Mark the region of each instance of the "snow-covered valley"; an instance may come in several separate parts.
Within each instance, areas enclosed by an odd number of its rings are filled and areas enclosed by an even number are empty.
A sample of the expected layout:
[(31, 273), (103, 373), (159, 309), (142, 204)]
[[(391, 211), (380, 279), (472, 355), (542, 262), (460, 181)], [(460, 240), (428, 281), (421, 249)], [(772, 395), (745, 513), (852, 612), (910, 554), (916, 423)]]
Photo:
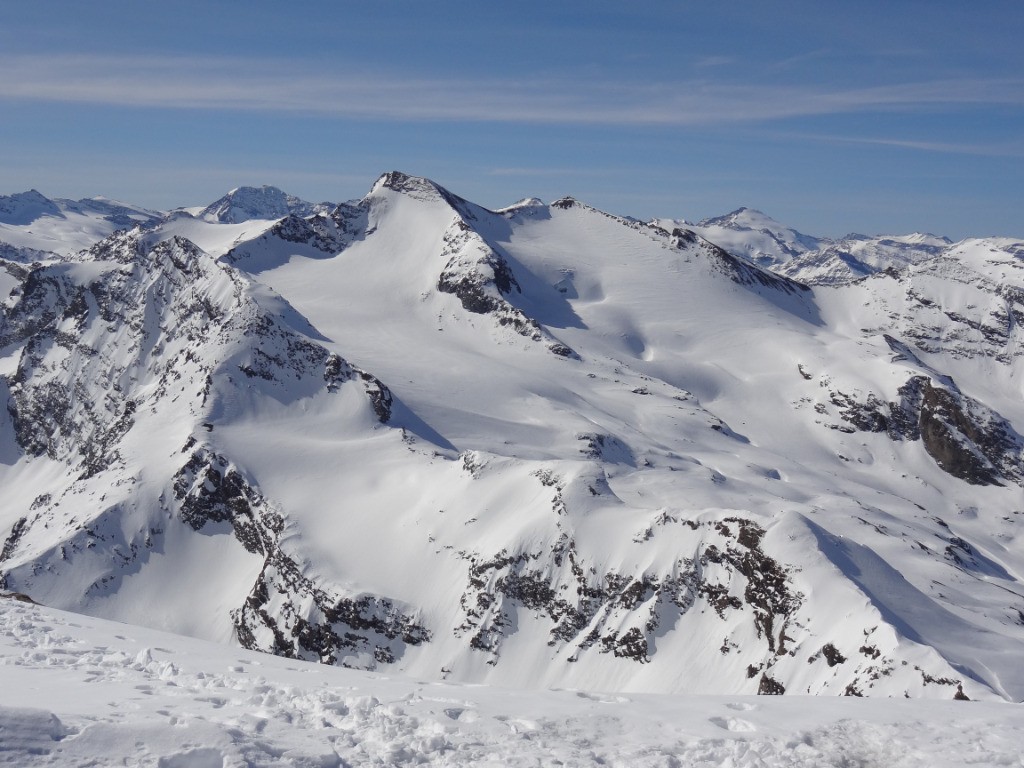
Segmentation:
[[(396, 730), (384, 712), (401, 698), (452, 690), (491, 711), (468, 727), (433, 704), (402, 704), (439, 739), (419, 751), (437, 764), (499, 759), (458, 745), (524, 737), (497, 716), (541, 722), (525, 709), (548, 709), (567, 764), (605, 758), (672, 765), (670, 743), (696, 749), (676, 764), (809, 765), (847, 738), (870, 746), (907, 738), (920, 765), (946, 723), (967, 723), (954, 702), (930, 705), (929, 730), (911, 734), (899, 709), (860, 708), (854, 703), (754, 705), (741, 697), (758, 693), (1020, 701), (1024, 698), (1024, 544), (1024, 242), (1006, 237), (949, 242), (930, 235), (828, 239), (805, 236), (747, 209), (697, 225), (617, 217), (570, 198), (488, 211), (426, 180), (392, 171), (357, 202), (312, 205), (269, 187), (237, 190), (212, 204), (164, 214), (121, 204), (47, 199), (35, 192), (0, 199), (0, 587), (54, 608), (136, 625), (201, 638), (195, 655), (264, 664), (289, 681), (322, 674), (363, 691), (336, 711)], [(60, 642), (38, 627), (72, 622), (66, 615), (3, 601), (8, 619), (35, 627), (7, 633), (6, 691), (22, 690), (50, 664), (35, 646), (113, 643), (90, 639), (110, 625), (82, 617), (88, 637), (60, 629)], [(134, 686), (169, 660), (115, 643)], [(273, 683), (301, 688), (318, 729), (334, 701), (303, 682)], [(665, 749), (648, 754), (610, 750), (616, 731)], [(210, 726), (219, 743), (256, 723), (223, 717)], [(32, 705), (73, 720), (86, 712), (56, 707), (46, 686)], [(969, 712), (1009, 724), (1017, 708), (992, 705)], [(295, 659), (374, 671), (382, 678), (295, 664)], [(668, 711), (696, 724), (681, 735), (664, 731)], [(72, 660), (45, 674), (84, 680)], [(322, 754), (352, 761), (325, 732)], [(228, 695), (236, 719), (255, 693)], [(197, 702), (205, 697), (198, 666), (187, 684)], [(105, 686), (123, 683), (94, 653)], [(55, 744), (81, 743), (80, 719)], [(238, 647), (288, 657), (257, 661)], [(967, 725), (948, 737), (969, 749)], [(360, 709), (362, 694), (392, 703)], [(541, 690), (605, 691), (597, 698)], [(161, 688), (159, 706), (181, 718)]]

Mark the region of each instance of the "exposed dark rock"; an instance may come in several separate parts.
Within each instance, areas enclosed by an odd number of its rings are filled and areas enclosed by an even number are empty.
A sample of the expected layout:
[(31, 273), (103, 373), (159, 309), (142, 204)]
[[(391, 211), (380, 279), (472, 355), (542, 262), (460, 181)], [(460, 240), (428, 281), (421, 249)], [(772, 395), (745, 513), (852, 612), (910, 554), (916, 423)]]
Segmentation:
[(889, 430), (889, 419), (885, 412), (888, 408), (887, 404), (870, 393), (865, 402), (861, 403), (841, 392), (834, 392), (831, 396), (831, 401), (839, 410), (841, 418), (852, 425), (856, 430), (871, 432), (885, 432)]
[(962, 394), (949, 379), (946, 386), (936, 384), (930, 376), (912, 376), (898, 391), (900, 402), (885, 402), (870, 393), (863, 401), (843, 392), (830, 391), (830, 399), (839, 411), (841, 418), (857, 431), (886, 432), (892, 440), (921, 440), (926, 451), (945, 472), (976, 485), (1002, 485), (1006, 481), (1024, 484), (1024, 438), (1001, 416), (977, 401)]
[(267, 507), (263, 498), (225, 458), (204, 448), (194, 452), (189, 461), (174, 477), (173, 486), (175, 497), (180, 504), (180, 517), (195, 530), (201, 530), (210, 522), (229, 522), (236, 537), (248, 551), (265, 555), (269, 554), (282, 527), (280, 515)]
[[(791, 639), (786, 634), (787, 625), (792, 615), (801, 603), (801, 596), (790, 589), (786, 569), (758, 547), (748, 547), (741, 551), (731, 546), (721, 549), (713, 544), (707, 547), (700, 559), (702, 563), (728, 564), (747, 579), (742, 602), (754, 609), (754, 622), (758, 635), (766, 640), (770, 652), (780, 656), (786, 652), (786, 642)], [(751, 538), (757, 534), (759, 540), (763, 532), (753, 521), (747, 521), (747, 527), (761, 532), (748, 534)]]
[(390, 391), (380, 380), (368, 373), (360, 370), (359, 374), (366, 393), (369, 398), (374, 411), (381, 423), (386, 423), (390, 420), (392, 413), (393, 397)]
[(840, 651), (831, 643), (827, 643), (822, 648), (821, 653), (824, 656), (829, 667), (834, 667), (847, 661), (846, 657), (842, 655)]
[(506, 259), (487, 243), (463, 218), (457, 218), (445, 233), (443, 254), (448, 260), (438, 279), (436, 290), (456, 296), (465, 310), (475, 314), (492, 316), (497, 324), (533, 341), (547, 341), (549, 351), (561, 357), (578, 357), (568, 346), (554, 340), (541, 327), (539, 323), (509, 301), (509, 297), (514, 293), (521, 293), (521, 289)]
[(737, 537), (737, 543), (749, 549), (758, 549), (765, 532), (761, 527), (749, 520), (741, 518), (726, 518), (724, 522), (731, 522), (737, 524), (739, 528), (739, 533)]
[[(329, 217), (319, 214), (306, 218), (293, 213), (286, 216), (255, 240), (243, 243), (227, 252), (222, 259), (225, 263), (253, 267), (247, 260), (252, 254), (272, 241), (277, 240), (308, 246), (325, 255), (333, 255), (342, 251), (359, 231), (359, 224), (363, 219), (363, 211), (349, 206), (338, 206)], [(257, 260), (257, 271), (267, 266)]]
[(29, 596), (23, 593), (17, 592), (4, 592), (0, 591), (0, 599), (8, 599), (24, 603), (35, 605), (40, 605)]
[(600, 433), (580, 433), (575, 435), (576, 439), (582, 443), (580, 450), (581, 455), (586, 458), (620, 464), (635, 464), (636, 459), (628, 445), (614, 436)]
[[(950, 474), (976, 485), (1002, 485), (998, 476), (1007, 477), (1007, 470), (1018, 481), (1024, 468), (1020, 463), (1019, 449), (1021, 444), (1020, 438), (1005, 421), (998, 417), (993, 419), (991, 414), (981, 414), (964, 402), (966, 398), (951, 393), (947, 390), (935, 387), (928, 381), (924, 387), (920, 418), (921, 439), (926, 449), (940, 467)], [(1015, 447), (1018, 452), (1015, 463), (1009, 454)], [(1004, 464), (1004, 471), (1000, 473), (996, 463)], [(979, 423), (986, 415), (985, 423)]]
[(439, 278), (437, 286), (439, 291), (455, 295), (467, 311), (479, 314), (486, 314), (506, 309), (508, 304), (502, 299), (513, 291), (521, 292), (521, 288), (504, 259), (479, 238), (469, 225), (460, 219), (445, 233), (445, 248), (442, 254), (451, 256)]
[(5, 541), (3, 548), (0, 551), (0, 562), (8, 560), (13, 554), (21, 538), (28, 529), (28, 521), (26, 517), (21, 517), (13, 525), (10, 533)]
[(393, 190), (420, 200), (442, 200), (463, 218), (471, 221), (477, 218), (475, 209), (479, 209), (475, 205), (428, 179), (409, 175), (399, 171), (393, 171), (383, 174), (374, 186)]
[(632, 627), (620, 635), (614, 634), (601, 639), (604, 652), (611, 652), (617, 657), (628, 658), (643, 663), (649, 662), (647, 640), (643, 632), (638, 627)]
[[(350, 597), (336, 595), (304, 576), (296, 563), (276, 547), (271, 552), (258, 579), (242, 607), (232, 614), (236, 633), (243, 647), (289, 657), (362, 668), (373, 668), (380, 663), (393, 663), (403, 654), (406, 646), (414, 646), (429, 641), (431, 633), (388, 599), (369, 595)], [(270, 610), (272, 592), (276, 606)]]
[(146, 252), (146, 248), (142, 227), (134, 227), (130, 229), (116, 231), (87, 250), (87, 259), (94, 261), (110, 261), (128, 264), (142, 261)]
[(695, 244), (698, 242), (699, 238), (693, 230), (682, 228), (674, 228), (671, 233), (671, 237), (674, 239), (676, 247), (682, 247), (687, 244)]
[(783, 684), (772, 678), (767, 673), (763, 673), (759, 683), (758, 691), (758, 695), (784, 695), (786, 690)]
[(574, 358), (578, 356), (571, 348), (559, 342), (555, 342), (548, 345), (549, 351), (558, 356), (568, 358)]
[(860, 653), (872, 659), (878, 659), (881, 655), (881, 651), (877, 647), (865, 644), (858, 649)]
[(174, 478), (174, 491), (182, 520), (196, 530), (203, 530), (209, 523), (228, 522), (234, 535), (248, 551), (265, 556), (264, 566), (243, 605), (232, 614), (236, 634), (243, 647), (289, 657), (368, 668), (398, 660), (406, 645), (418, 645), (430, 639), (430, 632), (388, 599), (371, 595), (346, 596), (333, 593), (328, 587), (305, 576), (298, 565), (281, 550), (278, 542), (284, 519), (228, 459), (204, 448), (196, 450)]
[[(801, 602), (801, 596), (792, 591), (784, 568), (759, 548), (765, 531), (752, 521), (739, 517), (707, 524), (685, 521), (691, 529), (713, 530), (722, 546), (708, 542), (697, 560), (680, 559), (669, 574), (600, 573), (583, 561), (572, 539), (564, 535), (550, 552), (501, 552), (489, 558), (466, 556), (470, 563), (468, 587), (461, 599), (465, 620), (456, 630), (456, 636), (469, 635), (469, 646), (492, 656), (488, 663), (497, 663), (504, 638), (518, 610), (527, 610), (551, 623), (549, 646), (570, 645), (575, 649), (569, 660), (576, 661), (588, 648), (640, 663), (651, 661), (654, 634), (663, 621), (674, 621), (701, 600), (725, 620), (728, 611), (752, 611), (751, 618), (770, 658), (786, 653), (788, 623)], [(708, 564), (726, 567), (723, 576), (711, 577)], [(538, 478), (559, 487), (555, 476), (540, 474)], [(736, 576), (746, 585), (739, 594), (735, 592)], [(565, 584), (567, 575), (574, 587)]]
[[(709, 258), (709, 262), (736, 284), (750, 286), (761, 286), (787, 294), (798, 295), (811, 292), (809, 287), (795, 280), (779, 276), (744, 259), (737, 258), (718, 246), (702, 239), (698, 244)], [(680, 240), (680, 246), (689, 246), (689, 240)]]

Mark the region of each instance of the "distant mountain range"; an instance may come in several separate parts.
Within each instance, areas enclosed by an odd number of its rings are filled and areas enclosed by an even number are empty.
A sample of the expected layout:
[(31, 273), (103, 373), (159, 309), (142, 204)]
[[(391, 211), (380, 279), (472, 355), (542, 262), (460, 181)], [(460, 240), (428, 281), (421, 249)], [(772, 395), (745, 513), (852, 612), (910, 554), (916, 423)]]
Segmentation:
[(1024, 241), (1007, 237), (950, 241), (935, 235), (811, 237), (747, 208), (697, 223), (617, 217), (571, 198), (487, 210), (425, 179), (390, 171), (357, 202), (310, 204), (272, 187), (240, 187), (207, 206), (159, 212), (102, 199), (51, 200), (34, 191), (0, 198), (0, 441), (0, 586), (49, 605), (322, 663), (401, 670), (428, 679), (612, 690), (1024, 699), (1024, 537)]

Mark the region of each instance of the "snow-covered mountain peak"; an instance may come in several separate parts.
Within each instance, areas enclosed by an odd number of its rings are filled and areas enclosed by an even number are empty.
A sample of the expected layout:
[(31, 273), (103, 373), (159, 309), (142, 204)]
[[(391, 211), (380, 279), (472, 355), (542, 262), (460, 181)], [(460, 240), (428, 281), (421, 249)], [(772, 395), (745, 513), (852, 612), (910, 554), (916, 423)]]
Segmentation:
[(88, 248), (117, 229), (133, 227), (137, 225), (151, 226), (163, 219), (163, 213), (103, 198), (88, 198), (76, 201), (62, 198), (49, 199), (34, 190), (27, 192), (0, 198), (0, 240), (7, 258), (27, 262), (71, 257), (79, 251)]
[(388, 189), (401, 192), (424, 192), (433, 193), (439, 190), (440, 186), (431, 180), (425, 177), (411, 175), (397, 170), (393, 170), (381, 174), (373, 184), (369, 193), (371, 195), (383, 189)]
[(669, 230), (677, 226), (684, 226), (733, 254), (749, 260), (764, 267), (773, 268), (807, 252), (816, 250), (822, 246), (823, 240), (807, 235), (785, 226), (758, 210), (743, 207), (722, 216), (704, 219), (696, 224), (688, 224), (682, 220), (654, 220), (655, 224)]
[(234, 189), (202, 210), (197, 216), (207, 221), (236, 224), (251, 220), (275, 220), (291, 214), (304, 216), (332, 208), (330, 204), (313, 204), (286, 193), (274, 186), (264, 185), (259, 187), (243, 186)]
[(535, 197), (526, 197), (508, 206), (498, 209), (496, 212), (504, 214), (526, 209), (537, 208), (541, 208), (547, 206), (542, 199)]
[(776, 267), (776, 271), (812, 284), (833, 285), (847, 283), (888, 270), (901, 270), (911, 265), (923, 264), (941, 255), (954, 246), (948, 238), (922, 233), (914, 233), (909, 235), (890, 235), (870, 236), (851, 234), (840, 240), (834, 241), (821, 240), (819, 250), (808, 251)]
[(756, 230), (767, 229), (781, 229), (785, 228), (779, 222), (759, 210), (746, 207), (741, 207), (721, 216), (705, 218), (698, 223), (699, 226), (718, 226), (739, 229), (752, 229)]
[(28, 191), (0, 197), (0, 223), (14, 225), (27, 225), (43, 216), (62, 217), (63, 213), (55, 202), (33, 189)]
[(748, 208), (739, 208), (726, 215), (704, 219), (695, 225), (688, 225), (682, 220), (655, 220), (653, 224), (669, 230), (677, 226), (686, 226), (732, 254), (808, 284), (829, 285), (845, 284), (890, 269), (899, 270), (910, 264), (917, 264), (934, 257), (953, 244), (948, 238), (919, 232), (903, 235), (866, 235), (853, 233), (837, 240), (807, 235), (782, 224), (760, 211)]
[(885, 236), (884, 239), (903, 243), (909, 245), (918, 245), (938, 247), (951, 245), (953, 241), (947, 237), (936, 235), (929, 233), (915, 232), (907, 235), (895, 235)]
[(98, 217), (118, 227), (132, 227), (136, 225), (151, 226), (166, 217), (163, 212), (137, 206), (103, 197), (82, 198), (76, 201), (61, 199), (55, 201), (65, 213), (75, 214)]
[(384, 199), (391, 193), (397, 193), (422, 202), (441, 201), (464, 219), (476, 219), (478, 211), (487, 211), (451, 192), (439, 184), (425, 177), (413, 176), (400, 171), (390, 171), (380, 176), (362, 202), (366, 205), (372, 206), (375, 200)]
[[(0, 265), (0, 545), (0, 585), (55, 605), (199, 635), (296, 658), (366, 668), (390, 665), (423, 678), (619, 690), (1021, 698), (1024, 676), (1013, 652), (1022, 640), (1024, 558), (1016, 530), (1024, 468), (1024, 411), (1019, 403), (1024, 317), (1019, 241), (969, 240), (865, 281), (812, 288), (752, 263), (696, 225), (640, 221), (603, 212), (572, 198), (490, 212), (425, 179), (395, 172), (383, 175), (364, 199), (323, 211), (238, 222), (180, 216), (114, 233), (72, 259)], [(780, 255), (786, 232), (716, 227), (740, 244), (772, 242)]]

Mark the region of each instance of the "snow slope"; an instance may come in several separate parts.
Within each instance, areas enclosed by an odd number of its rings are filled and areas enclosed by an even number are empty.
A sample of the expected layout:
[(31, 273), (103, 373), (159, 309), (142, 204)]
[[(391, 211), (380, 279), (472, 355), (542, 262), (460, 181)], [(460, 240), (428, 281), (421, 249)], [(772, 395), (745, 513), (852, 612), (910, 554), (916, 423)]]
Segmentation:
[(1020, 766), (1024, 733), (1018, 705), (994, 703), (875, 701), (789, 697), (619, 695), (567, 690), (536, 692), (458, 685), (321, 667), (0, 599), (0, 763), (21, 766), (69, 765), (204, 766), (482, 766), (756, 766), (760, 768), (845, 765), (942, 768), (946, 766)]
[(952, 244), (948, 239), (927, 234), (916, 233), (905, 236), (879, 236), (871, 237), (854, 234), (833, 242), (822, 241), (820, 249), (808, 252), (777, 266), (778, 272), (810, 284), (820, 285), (843, 284), (890, 269), (900, 269), (927, 261), (945, 251)]
[(768, 268), (782, 265), (804, 254), (817, 251), (827, 244), (827, 240), (803, 234), (782, 224), (760, 211), (743, 207), (725, 215), (704, 219), (695, 225), (682, 220), (655, 220), (653, 224), (669, 230), (678, 227), (687, 228), (731, 253)]
[[(88, 247), (117, 229), (142, 224), (151, 224), (162, 216), (157, 212), (100, 197), (79, 200), (49, 199), (34, 189), (27, 192), (0, 197), (0, 258), (28, 261), (38, 260), (42, 254), (68, 256)], [(19, 255), (12, 254), (11, 249), (19, 249), (26, 252)]]
[(310, 204), (275, 187), (265, 185), (260, 187), (241, 187), (234, 189), (199, 212), (197, 217), (207, 221), (223, 223), (236, 224), (255, 219), (268, 220), (275, 220), (291, 214), (305, 216), (320, 212), (326, 212), (336, 206), (328, 203)]
[(741, 208), (726, 215), (702, 220), (697, 224), (690, 224), (683, 220), (654, 220), (653, 224), (669, 231), (677, 227), (687, 228), (735, 255), (809, 285), (832, 285), (845, 284), (888, 269), (898, 269), (925, 261), (939, 254), (952, 244), (947, 238), (923, 233), (869, 236), (854, 234), (836, 240), (807, 235), (785, 226), (763, 213), (749, 208)]
[(67, 262), (11, 268), (0, 331), (0, 386), (8, 404), (0, 435), (0, 571), (5, 585), (46, 604), (332, 665), (399, 670), (423, 679), (626, 692), (799, 693), (1022, 700), (1024, 687), (1017, 651), (1024, 636), (1024, 555), (1018, 538), (1024, 458), (1020, 360), (1024, 289), (1018, 242), (991, 238), (952, 246), (904, 270), (815, 290), (729, 253), (685, 226), (650, 225), (606, 214), (571, 198), (487, 211), (424, 179), (393, 172), (381, 177), (364, 199), (317, 213), (228, 224), (185, 215), (111, 236)]

